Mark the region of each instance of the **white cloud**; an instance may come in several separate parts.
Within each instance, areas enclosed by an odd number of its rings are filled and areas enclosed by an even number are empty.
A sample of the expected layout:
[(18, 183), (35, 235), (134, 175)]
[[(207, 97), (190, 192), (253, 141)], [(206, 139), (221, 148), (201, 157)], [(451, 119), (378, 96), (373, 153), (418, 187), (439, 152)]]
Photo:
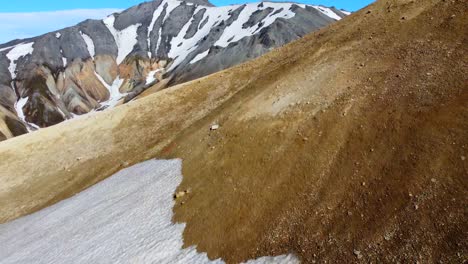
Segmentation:
[(101, 19), (112, 13), (121, 11), (121, 9), (83, 9), (43, 12), (19, 13), (0, 13), (0, 43), (4, 43), (14, 39), (32, 37), (52, 31), (57, 30), (74, 25), (87, 19)]

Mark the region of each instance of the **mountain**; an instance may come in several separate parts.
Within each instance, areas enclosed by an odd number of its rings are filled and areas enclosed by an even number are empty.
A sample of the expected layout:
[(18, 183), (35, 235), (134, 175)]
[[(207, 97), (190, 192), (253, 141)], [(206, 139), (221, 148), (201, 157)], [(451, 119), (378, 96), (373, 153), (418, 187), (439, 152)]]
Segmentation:
[(288, 3), (273, 3), (267, 2), (217, 7), (204, 0), (183, 1), (173, 0), (159, 0), (140, 4), (121, 13), (112, 14), (103, 20), (87, 20), (75, 26), (53, 32), (34, 38), (13, 41), (0, 46), (0, 115), (1, 129), (0, 140), (25, 133), (30, 130), (53, 125), (80, 115), (130, 101), (141, 92), (159, 82), (158, 89), (201, 77), (259, 56), (272, 49), (283, 45), (346, 16), (344, 12), (334, 8)]
[[(305, 263), (465, 263), (468, 255), (467, 226), (468, 123), (467, 44), (468, 7), (465, 1), (433, 1), (381, 0), (329, 26), (246, 63), (151, 94), (109, 111), (97, 112), (0, 143), (0, 221), (5, 222), (33, 213), (54, 203), (66, 208), (67, 199), (124, 169), (155, 159), (180, 159), (183, 178), (177, 190), (186, 194), (175, 201), (173, 222), (186, 224), (183, 234), (184, 249), (196, 246), (198, 252), (206, 252), (210, 259), (222, 258), (228, 263), (237, 263), (263, 256), (275, 256), (293, 253)], [(23, 237), (12, 235), (8, 241), (21, 245)], [(92, 243), (119, 243), (111, 239)], [(112, 219), (131, 216), (123, 212)], [(139, 242), (152, 244), (158, 238)], [(21, 229), (34, 235), (34, 229)], [(39, 217), (36, 226), (44, 227)], [(139, 174), (130, 174), (136, 182)], [(141, 206), (150, 201), (141, 199)]]

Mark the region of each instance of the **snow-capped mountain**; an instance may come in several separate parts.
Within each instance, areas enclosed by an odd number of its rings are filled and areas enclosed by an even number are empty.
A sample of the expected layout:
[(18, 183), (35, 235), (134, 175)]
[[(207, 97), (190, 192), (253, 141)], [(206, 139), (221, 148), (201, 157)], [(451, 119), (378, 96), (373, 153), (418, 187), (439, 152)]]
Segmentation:
[(204, 0), (179, 1), (175, 0), (159, 0), (144, 3), (119, 13), (113, 14), (102, 20), (87, 20), (77, 25), (30, 39), (16, 40), (0, 45), (0, 140), (12, 137), (40, 127), (46, 127), (95, 110), (100, 110), (128, 101), (149, 88), (156, 90), (175, 84), (198, 78), (257, 57), (274, 48), (285, 44), (346, 16), (346, 12), (331, 8), (290, 3), (273, 3), (267, 2), (216, 7)]

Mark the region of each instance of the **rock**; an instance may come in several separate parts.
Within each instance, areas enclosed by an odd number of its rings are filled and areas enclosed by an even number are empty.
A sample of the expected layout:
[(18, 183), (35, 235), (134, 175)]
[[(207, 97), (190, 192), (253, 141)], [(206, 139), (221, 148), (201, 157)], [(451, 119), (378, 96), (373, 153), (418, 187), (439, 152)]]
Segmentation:
[(190, 189), (189, 191), (188, 189), (183, 191), (177, 192), (176, 195), (175, 193), (173, 197), (175, 200), (181, 198), (190, 193)]
[(461, 160), (464, 161), (466, 160), (466, 157), (465, 156), (461, 156)]
[(361, 259), (362, 257), (362, 255), (360, 251), (356, 250), (354, 250), (353, 253), (358, 259)]
[(221, 127), (217, 124), (213, 124), (210, 128), (210, 130), (215, 131), (213, 130), (217, 130)]

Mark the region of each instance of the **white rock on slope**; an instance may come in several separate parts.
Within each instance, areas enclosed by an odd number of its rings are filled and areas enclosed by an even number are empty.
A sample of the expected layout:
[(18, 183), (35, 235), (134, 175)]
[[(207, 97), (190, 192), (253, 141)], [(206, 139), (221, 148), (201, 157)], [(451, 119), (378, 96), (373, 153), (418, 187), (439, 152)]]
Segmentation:
[[(224, 263), (220, 260), (210, 261), (205, 254), (197, 253), (194, 247), (182, 249), (184, 224), (172, 224), (172, 208), (174, 204), (172, 196), (182, 179), (181, 170), (181, 160), (150, 160), (126, 169), (72, 197), (31, 215), (0, 225), (0, 255), (1, 263), (124, 263)], [(274, 257), (265, 257), (247, 263), (294, 263), (299, 262), (293, 255)]]

